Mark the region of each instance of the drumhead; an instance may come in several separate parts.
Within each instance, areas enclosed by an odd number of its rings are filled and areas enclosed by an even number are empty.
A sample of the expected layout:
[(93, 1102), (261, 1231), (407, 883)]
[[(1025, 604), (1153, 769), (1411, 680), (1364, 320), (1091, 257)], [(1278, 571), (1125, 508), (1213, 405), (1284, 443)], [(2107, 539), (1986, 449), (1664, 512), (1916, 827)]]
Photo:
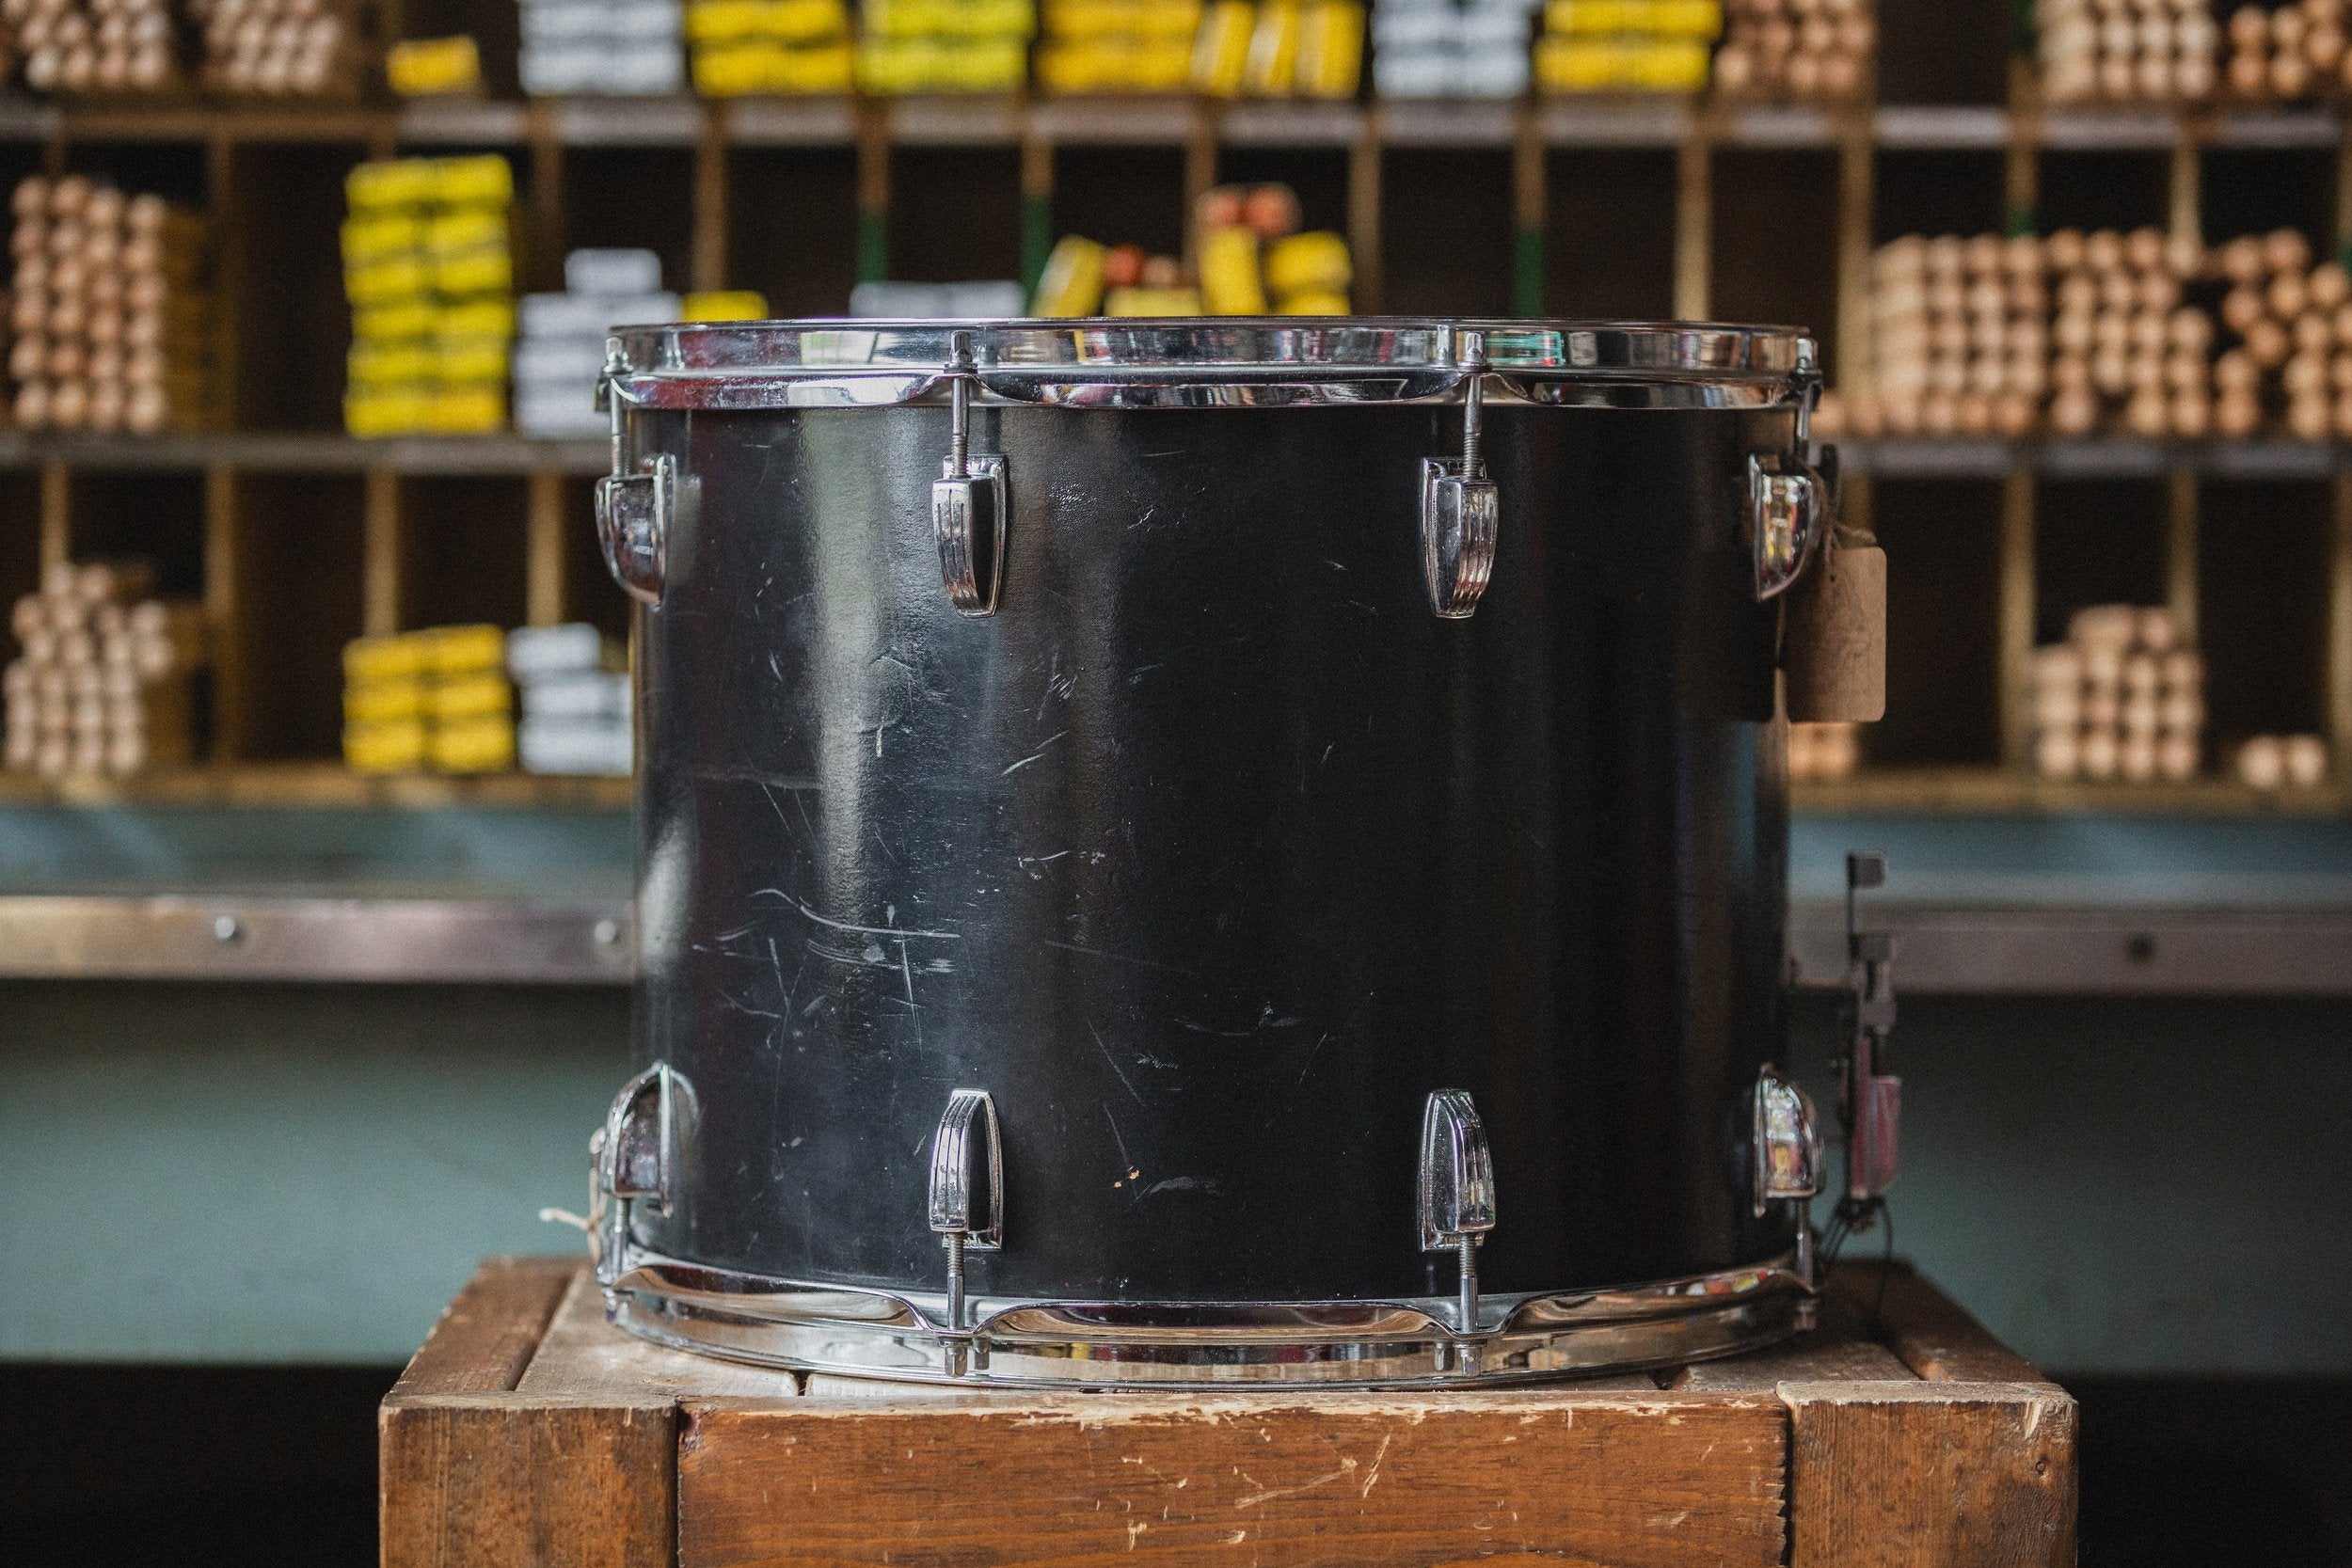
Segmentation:
[(1817, 382), (1815, 343), (1801, 327), (1712, 324), (1454, 319), (1215, 318), (971, 321), (812, 320), (622, 327), (612, 337), (609, 382), (625, 404), (678, 408), (868, 406), (942, 402), (960, 364), (983, 403), (1117, 407), (1457, 402), (1474, 373), (1489, 401), (1630, 406), (1769, 406), (1804, 398)]

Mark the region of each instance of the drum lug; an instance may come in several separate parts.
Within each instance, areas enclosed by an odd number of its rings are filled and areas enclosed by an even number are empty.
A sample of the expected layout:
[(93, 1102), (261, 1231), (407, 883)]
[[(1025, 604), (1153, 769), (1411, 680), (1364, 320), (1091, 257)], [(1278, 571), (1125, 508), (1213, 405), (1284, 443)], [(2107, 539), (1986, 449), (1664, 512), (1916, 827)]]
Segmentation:
[(643, 472), (612, 474), (596, 481), (595, 499), (596, 527), (606, 564), (616, 581), (634, 599), (656, 608), (661, 603), (666, 578), (668, 526), (675, 486), (675, 461), (666, 453), (644, 460)]
[(612, 1102), (605, 1123), (591, 1139), (594, 1169), (590, 1235), (599, 1281), (610, 1286), (621, 1273), (621, 1257), (628, 1236), (631, 1203), (652, 1201), (658, 1213), (666, 1215), (671, 1208), (679, 1134), (677, 1102), (683, 1081), (667, 1063), (658, 1063), (631, 1078)]
[(1000, 455), (970, 452), (970, 393), (977, 377), (967, 331), (953, 334), (952, 358), (946, 369), (951, 398), (951, 447), (943, 464), (943, 477), (932, 483), (931, 514), (944, 586), (954, 608), (968, 617), (993, 615), (1001, 588), (1008, 501), (1006, 459)]
[(1461, 362), (1466, 372), (1463, 454), (1459, 459), (1424, 458), (1422, 466), (1421, 517), (1423, 572), (1433, 609), (1441, 619), (1467, 619), (1474, 612), (1490, 578), (1498, 535), (1499, 505), (1496, 486), (1487, 479), (1482, 456), (1484, 350), (1482, 332), (1465, 332), (1462, 338)]
[(1822, 477), (1801, 458), (1776, 454), (1749, 456), (1744, 531), (1753, 559), (1754, 594), (1759, 603), (1784, 593), (1799, 577), (1826, 527)]
[(967, 1344), (979, 1370), (986, 1366), (986, 1343), (966, 1334), (964, 1261), (967, 1251), (994, 1251), (1001, 1248), (1003, 1211), (1002, 1163), (998, 1122), (992, 1097), (984, 1090), (960, 1089), (953, 1091), (934, 1133), (929, 1170), (928, 1218), (930, 1229), (941, 1235), (947, 1254), (946, 1336), (950, 1374), (962, 1376)]
[(1753, 1097), (1754, 1215), (1761, 1219), (1775, 1201), (1792, 1203), (1798, 1228), (1796, 1271), (1808, 1286), (1816, 1284), (1809, 1201), (1820, 1188), (1821, 1144), (1813, 1102), (1804, 1090), (1768, 1064), (1760, 1069)]
[(1449, 1089), (1430, 1093), (1424, 1104), (1418, 1186), (1420, 1240), (1423, 1252), (1454, 1252), (1458, 1261), (1457, 1334), (1462, 1338), (1460, 1372), (1470, 1373), (1477, 1370), (1477, 1352), (1470, 1338), (1476, 1333), (1478, 1293), (1475, 1249), (1496, 1224), (1496, 1194), (1490, 1148), (1480, 1117), (1468, 1091)]
[(607, 365), (597, 386), (597, 400), (610, 420), (611, 472), (596, 483), (595, 513), (599, 542), (609, 572), (630, 597), (656, 608), (663, 597), (667, 564), (667, 538), (675, 488), (675, 462), (667, 453), (640, 460), (633, 469), (625, 457), (625, 401), (613, 383), (628, 368), (618, 340), (609, 341)]

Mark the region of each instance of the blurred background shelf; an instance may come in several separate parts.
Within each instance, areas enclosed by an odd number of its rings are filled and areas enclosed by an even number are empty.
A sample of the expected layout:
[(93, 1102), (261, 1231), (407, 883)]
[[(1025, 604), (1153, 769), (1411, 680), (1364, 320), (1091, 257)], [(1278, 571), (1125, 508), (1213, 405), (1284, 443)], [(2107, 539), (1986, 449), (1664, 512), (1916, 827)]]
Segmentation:
[[(2324, 259), (2352, 241), (2352, 119), (2343, 99), (2288, 108), (2056, 108), (2038, 100), (2030, 19), (2007, 0), (1883, 0), (1865, 102), (1841, 110), (1627, 98), (1220, 104), (1180, 99), (521, 99), (514, 0), (440, 0), (373, 12), (382, 36), (472, 33), (490, 79), (483, 99), (342, 104), (0, 101), (0, 179), (84, 172), (207, 213), (220, 237), (215, 428), (145, 442), (0, 433), (0, 596), (25, 592), (50, 562), (141, 554), (217, 627), (201, 767), (117, 781), (0, 779), (0, 1131), (42, 1196), (20, 1209), (21, 1252), (48, 1265), (0, 1295), (0, 1356), (396, 1365), (482, 1253), (567, 1243), (534, 1215), (583, 1200), (587, 1138), (629, 1067), (630, 895), (638, 849), (628, 780), (364, 778), (342, 767), (342, 646), (354, 636), (463, 622), (630, 626), (592, 538), (589, 483), (608, 461), (601, 440), (349, 439), (340, 410), (351, 322), (337, 240), (351, 167), (383, 156), (499, 151), (512, 164), (516, 288), (556, 290), (573, 246), (647, 246), (674, 288), (759, 290), (774, 315), (839, 315), (858, 281), (1030, 280), (1065, 233), (1184, 256), (1195, 198), (1219, 182), (1291, 184), (1309, 226), (1346, 235), (1365, 312), (1795, 321), (1816, 328), (1832, 379), (1867, 355), (1871, 254), (1898, 236), (2142, 228), (2210, 241), (2292, 228)], [(2214, 1375), (2344, 1376), (2347, 1344), (2343, 1107), (2352, 1094), (2352, 448), (2268, 438), (2236, 442), (1847, 439), (1848, 503), (1889, 548), (1892, 705), (1852, 778), (1794, 789), (1789, 1067), (1827, 1095), (1848, 850), (1885, 850), (1892, 870), (1869, 917), (1897, 934), (1906, 1120), (1900, 1244), (2043, 1366), (2183, 1380), (2171, 1478), (2134, 1487), (2086, 1471), (2086, 1564), (2167, 1560), (2118, 1544), (2170, 1528), (2151, 1496), (2243, 1500), (2227, 1544), (2162, 1542), (2187, 1560), (2334, 1560), (2341, 1549), (2264, 1549), (2298, 1506), (2272, 1474), (2213, 1479)], [(2031, 657), (2087, 604), (2164, 605), (2207, 656), (2212, 774), (2231, 736), (2296, 730), (2329, 737), (2335, 783), (2267, 795), (2214, 776), (2173, 786), (2046, 781), (2032, 775)], [(2307, 1462), (2326, 1416), (2281, 1426), (2271, 1394), (2244, 1424)], [(372, 1397), (353, 1405), (358, 1519), (372, 1518)], [(152, 1417), (151, 1367), (105, 1441)], [(223, 1413), (151, 1469), (162, 1474), (237, 1422)], [(242, 1541), (259, 1509), (242, 1490), (217, 1539)], [(183, 1503), (164, 1497), (170, 1551), (190, 1539)], [(373, 1560), (307, 1543), (295, 1560)]]
[(2352, 796), (2339, 784), (2312, 788), (2260, 791), (2232, 779), (2205, 778), (2175, 783), (2132, 783), (2050, 779), (1997, 768), (1870, 768), (1845, 779), (1800, 781), (1792, 786), (1793, 806), (1800, 812), (1828, 815), (2022, 815), (2093, 816), (2249, 816), (2336, 817), (2352, 808)]
[(2335, 150), (2346, 135), (2346, 118), (2336, 106), (2170, 110), (2124, 107), (2046, 109), (1965, 103), (1886, 104), (1852, 110), (1764, 104), (1692, 104), (1661, 97), (1588, 95), (1495, 101), (1369, 100), (1361, 103), (1227, 102), (1188, 97), (918, 97), (896, 99), (756, 97), (714, 101), (692, 97), (423, 100), (403, 104), (262, 104), (186, 99), (65, 104), (20, 96), (0, 98), (0, 142), (361, 143), (386, 147), (521, 148), (538, 140), (563, 147), (693, 147), (709, 138), (729, 146), (850, 146), (863, 136), (916, 146), (993, 146), (1031, 139), (1079, 144), (1181, 147), (1200, 139), (1237, 146), (1345, 147), (1363, 139), (1396, 146), (1508, 147), (1527, 137), (1550, 148), (1674, 147), (1695, 137), (1731, 147), (1831, 150), (1856, 140), (1890, 151), (1990, 151), (2016, 146), (2077, 152), (2165, 150), (2178, 145), (2228, 149)]
[[(165, 895), (0, 895), (0, 980), (215, 981), (240, 984), (625, 985), (634, 979), (631, 902), (625, 896), (562, 901), (507, 896), (306, 896), (232, 892)], [(2331, 910), (2234, 911), (2106, 908), (2030, 909), (1899, 903), (1876, 912), (1879, 925), (1895, 933), (1904, 991), (1912, 996), (2148, 995), (2352, 996), (2352, 969), (2341, 960), (2352, 940), (2352, 913)], [(1797, 904), (1789, 930), (1790, 973), (1803, 984), (1836, 988), (1847, 972), (1842, 906), (1835, 902)]]
[[(1896, 235), (2149, 227), (2201, 240), (2290, 227), (2328, 256), (2352, 237), (2352, 166), (2343, 102), (2274, 108), (2059, 108), (2042, 104), (2009, 7), (1882, 0), (1871, 92), (1838, 109), (1661, 97), (1317, 103), (1044, 97), (528, 99), (512, 96), (516, 13), (501, 0), (453, 0), (430, 20), (481, 40), (492, 97), (328, 104), (0, 99), (0, 179), (67, 170), (105, 177), (208, 211), (221, 235), (216, 429), (145, 440), (0, 433), (0, 595), (29, 589), (46, 562), (121, 553), (155, 559), (166, 594), (204, 602), (219, 641), (206, 703), (209, 768), (113, 785), (0, 784), (25, 809), (248, 802), (285, 807), (623, 809), (624, 786), (357, 779), (342, 774), (339, 648), (353, 637), (456, 622), (586, 622), (625, 637), (630, 611), (599, 562), (588, 514), (604, 443), (501, 436), (353, 441), (339, 427), (350, 321), (336, 236), (350, 168), (402, 150), (503, 150), (513, 166), (516, 287), (555, 289), (573, 246), (648, 246), (678, 287), (756, 289), (778, 316), (839, 314), (858, 281), (1033, 280), (1055, 237), (1073, 232), (1182, 256), (1195, 199), (1217, 182), (1283, 182), (1297, 191), (1307, 225), (1346, 235), (1365, 312), (1794, 321), (1816, 328), (1832, 380), (1865, 346), (1871, 253)], [(2352, 445), (2279, 439), (2187, 441), (1846, 439), (1849, 506), (1890, 548), (1891, 717), (1865, 736), (1860, 777), (1799, 789), (1802, 812), (2338, 820), (2352, 809)], [(2085, 604), (2162, 605), (2208, 657), (2209, 774), (2243, 735), (2317, 733), (2334, 747), (2336, 785), (2274, 798), (2209, 778), (2175, 788), (2055, 784), (2031, 777), (2030, 658)]]
[(159, 770), (120, 778), (93, 775), (44, 779), (24, 774), (0, 774), (0, 805), (91, 809), (127, 806), (218, 807), (348, 810), (375, 807), (429, 812), (451, 807), (488, 807), (513, 809), (628, 811), (633, 781), (623, 778), (571, 778), (506, 773), (463, 776), (426, 774), (374, 776), (355, 772), (337, 761), (246, 762)]
[(334, 433), (179, 433), (152, 436), (60, 434), (0, 430), (0, 469), (27, 469), (51, 465), (76, 470), (107, 471), (232, 469), (264, 473), (357, 474), (370, 469), (407, 475), (596, 475), (610, 468), (610, 444), (598, 439), (541, 439), (516, 436), (492, 436), (358, 439)]

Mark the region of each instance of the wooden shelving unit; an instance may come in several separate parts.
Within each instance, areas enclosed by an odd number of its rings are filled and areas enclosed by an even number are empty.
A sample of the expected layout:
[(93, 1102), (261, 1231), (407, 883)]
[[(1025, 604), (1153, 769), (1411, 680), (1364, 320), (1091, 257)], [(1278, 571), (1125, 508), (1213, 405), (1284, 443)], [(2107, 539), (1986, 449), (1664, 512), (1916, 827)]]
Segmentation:
[[(1882, 0), (1878, 102), (1845, 111), (1591, 100), (1493, 103), (1221, 104), (1183, 100), (470, 101), (392, 105), (56, 104), (0, 97), (0, 176), (82, 169), (211, 206), (224, 234), (222, 356), (232, 367), (218, 432), (141, 440), (0, 433), (0, 594), (23, 591), (44, 561), (134, 548), (160, 560), (168, 590), (206, 599), (225, 631), (212, 693), (213, 765), (184, 775), (99, 785), (0, 782), (0, 800), (429, 804), (466, 801), (618, 806), (625, 790), (557, 781), (359, 781), (335, 766), (342, 640), (445, 620), (628, 622), (589, 538), (588, 482), (606, 461), (600, 443), (501, 438), (355, 442), (339, 432), (347, 322), (335, 247), (343, 174), (360, 159), (405, 151), (502, 150), (516, 162), (521, 286), (555, 287), (565, 249), (590, 244), (651, 245), (678, 286), (758, 288), (778, 314), (837, 313), (859, 277), (1030, 277), (1061, 231), (1181, 248), (1192, 197), (1220, 180), (1288, 180), (1313, 224), (1350, 235), (1365, 311), (1800, 320), (1817, 326), (1831, 368), (1857, 354), (1870, 249), (1896, 232), (2152, 224), (2220, 234), (2294, 224), (2327, 250), (2352, 239), (2352, 117), (2335, 107), (2194, 113), (2042, 111), (2001, 4)], [(1874, 520), (1894, 559), (1893, 714), (1870, 735), (1866, 776), (1799, 791), (1808, 807), (1926, 812), (2344, 813), (2344, 785), (2270, 800), (2219, 781), (2172, 787), (2055, 785), (2026, 773), (2026, 663), (2075, 605), (2119, 598), (2168, 603), (2204, 634), (2217, 733), (2323, 730), (2352, 780), (2352, 448), (2315, 443), (1886, 441), (1849, 444), (1850, 506)], [(511, 39), (512, 9), (459, 0), (447, 26)]]
[(485, 807), (537, 807), (608, 810), (625, 809), (630, 804), (632, 783), (628, 779), (536, 777), (516, 772), (466, 777), (425, 775), (374, 777), (352, 772), (336, 761), (249, 762), (172, 770), (120, 779), (84, 776), (50, 782), (24, 774), (0, 774), (0, 805), (229, 807), (321, 809)]

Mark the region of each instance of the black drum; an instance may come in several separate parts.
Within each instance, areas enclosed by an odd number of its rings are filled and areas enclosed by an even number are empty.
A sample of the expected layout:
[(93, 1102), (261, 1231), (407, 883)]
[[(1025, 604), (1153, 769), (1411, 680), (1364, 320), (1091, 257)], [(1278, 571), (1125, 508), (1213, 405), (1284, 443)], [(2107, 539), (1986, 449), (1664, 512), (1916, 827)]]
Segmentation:
[(1478, 1382), (1716, 1355), (1788, 1332), (1810, 1300), (1802, 1211), (1817, 1158), (1808, 1105), (1771, 1067), (1783, 1045), (1786, 792), (1774, 696), (1779, 594), (1826, 529), (1804, 423), (1817, 383), (1810, 341), (1788, 329), (1565, 323), (1214, 321), (686, 325), (624, 331), (607, 373), (615, 464), (597, 499), (608, 561), (643, 607), (638, 632), (640, 1065), (597, 1138), (596, 1250), (618, 1322), (650, 1338), (785, 1366), (894, 1377), (1104, 1385)]

